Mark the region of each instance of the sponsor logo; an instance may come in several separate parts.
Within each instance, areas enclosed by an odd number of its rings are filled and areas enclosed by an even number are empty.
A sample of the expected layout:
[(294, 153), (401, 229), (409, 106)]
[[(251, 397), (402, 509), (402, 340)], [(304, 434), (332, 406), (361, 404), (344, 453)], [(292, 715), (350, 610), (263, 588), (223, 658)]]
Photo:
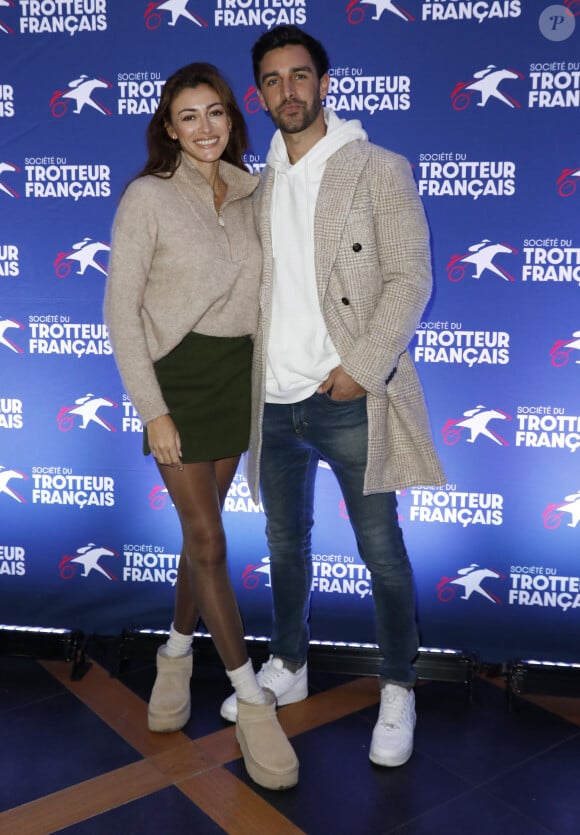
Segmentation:
[[(312, 588), (312, 593), (331, 593), (357, 597), (361, 599), (371, 595), (371, 579), (369, 571), (364, 564), (355, 561), (354, 557), (348, 555), (334, 554), (323, 554), (313, 553), (312, 558), (313, 573)], [(264, 586), (268, 589), (271, 585), (270, 570), (270, 556), (265, 556), (260, 563), (247, 565), (242, 574), (242, 581), (245, 588), (251, 590), (256, 589), (260, 584), (261, 578), (265, 580)]]
[(564, 168), (557, 179), (557, 188), (558, 192), (561, 197), (569, 197), (575, 194), (580, 177), (580, 167), (578, 168)]
[(17, 492), (11, 482), (19, 480), (26, 480), (28, 476), (16, 469), (6, 467), (0, 464), (0, 498), (7, 497), (12, 499), (18, 503), (26, 503), (26, 499)]
[(494, 259), (501, 254), (514, 254), (518, 251), (509, 244), (492, 242), (488, 238), (468, 247), (468, 252), (464, 254), (454, 254), (449, 261), (446, 268), (449, 280), (456, 283), (466, 276), (466, 265), (470, 265), (472, 278), (479, 279), (485, 271), (499, 276), (503, 281), (512, 282), (516, 279), (501, 266), (493, 263)]
[(406, 75), (373, 75), (365, 74), (362, 67), (337, 67), (329, 70), (330, 80), (325, 105), (339, 112), (365, 112), (371, 115), (378, 111), (408, 110), (411, 106), (411, 78)]
[(26, 555), (24, 547), (13, 545), (0, 545), (0, 575), (21, 576), (25, 575), (26, 571)]
[[(521, 282), (533, 283), (580, 284), (580, 247), (574, 245), (573, 239), (554, 238), (524, 238), (522, 250), (524, 257), (521, 269)], [(446, 265), (447, 278), (455, 284), (467, 277), (477, 279), (495, 274), (505, 282), (515, 282), (515, 276), (506, 269), (502, 263), (511, 255), (518, 254), (518, 249), (510, 244), (484, 239), (467, 247), (467, 252), (453, 254)]]
[(28, 34), (64, 33), (73, 36), (80, 32), (102, 32), (107, 30), (107, 0), (19, 0), (21, 12), (20, 27), (20, 33)]
[(71, 80), (65, 90), (55, 90), (50, 100), (50, 107), (52, 115), (56, 118), (61, 118), (67, 112), (69, 103), (74, 102), (73, 114), (80, 114), (85, 106), (89, 107), (104, 115), (111, 116), (111, 111), (104, 105), (92, 97), (96, 89), (108, 89), (113, 86), (110, 82), (100, 78), (91, 78), (84, 73), (78, 78)]
[(268, 556), (263, 558), (259, 564), (251, 564), (246, 566), (242, 573), (242, 580), (244, 588), (251, 590), (257, 588), (260, 583), (260, 579), (266, 578), (265, 587), (271, 588), (270, 561), (270, 557)]
[(394, 0), (350, 0), (346, 7), (346, 13), (348, 22), (352, 25), (356, 25), (360, 23), (364, 20), (368, 10), (364, 7), (369, 6), (374, 7), (374, 12), (370, 18), (372, 21), (378, 21), (382, 19), (383, 12), (387, 12), (406, 22), (413, 22), (415, 19), (412, 14), (405, 9), (399, 4), (395, 4)]
[(413, 355), (416, 362), (433, 363), (466, 364), (470, 367), (478, 365), (504, 365), (510, 362), (510, 334), (502, 331), (480, 331), (463, 329), (462, 322), (421, 322), (416, 334), (416, 343), (413, 349)]
[(155, 583), (167, 583), (176, 586), (180, 554), (165, 553), (163, 546), (155, 546), (148, 544), (124, 544), (123, 549), (123, 561), (122, 578), (124, 582)]
[(94, 543), (90, 543), (77, 549), (76, 555), (73, 556), (69, 555), (62, 558), (59, 563), (59, 572), (61, 577), (66, 580), (71, 579), (76, 573), (79, 568), (81, 569), (80, 577), (88, 577), (93, 571), (104, 576), (109, 580), (117, 581), (117, 577), (106, 567), (101, 564), (100, 560), (105, 557), (118, 557), (117, 553), (109, 548), (98, 546)]
[(283, 25), (301, 25), (307, 22), (306, 0), (216, 0), (216, 7), (214, 13), (214, 27), (245, 27), (256, 26), (268, 29), (274, 26)]
[(18, 198), (19, 194), (8, 184), (4, 182), (4, 177), (6, 173), (21, 172), (20, 168), (11, 162), (7, 161), (0, 161), (0, 175), (2, 179), (0, 179), (0, 192), (10, 197)]
[(110, 196), (110, 184), (111, 174), (109, 165), (95, 163), (87, 164), (68, 164), (66, 157), (26, 157), (25, 162), (25, 196), (29, 198), (65, 198), (77, 201), (81, 198), (105, 198)]
[(243, 155), (243, 160), (246, 167), (248, 171), (252, 174), (259, 174), (263, 171), (266, 166), (266, 162), (262, 162), (262, 158), (259, 154), (247, 153)]
[(517, 409), (517, 425), (515, 445), (531, 448), (567, 449), (574, 453), (580, 446), (580, 415), (566, 415), (564, 408), (540, 405), (519, 405)]
[(528, 606), (559, 609), (564, 612), (571, 608), (580, 608), (580, 578), (576, 576), (566, 576), (558, 575), (555, 568), (544, 566), (511, 566), (509, 597), (509, 605)]
[(505, 447), (509, 445), (507, 440), (488, 427), (490, 423), (497, 420), (511, 421), (511, 416), (501, 410), (492, 408), (490, 409), (483, 405), (479, 405), (465, 411), (462, 418), (448, 420), (441, 430), (445, 444), (450, 445), (455, 445), (462, 439), (469, 443), (474, 443), (480, 437), (487, 438), (497, 445)]
[[(224, 512), (238, 513), (236, 512), (253, 513), (263, 512), (263, 507), (261, 503), (257, 504), (252, 500), (246, 478), (242, 474), (238, 473), (234, 477), (224, 502)], [(167, 489), (163, 484), (153, 485), (148, 497), (150, 508), (157, 511), (173, 506)]]
[[(555, 568), (547, 566), (521, 565), (511, 565), (508, 580), (507, 603), (511, 606), (534, 606), (557, 609), (566, 612), (569, 608), (580, 608), (580, 577), (559, 575)], [(455, 577), (442, 577), (437, 586), (437, 595), (441, 602), (478, 600), (482, 597), (491, 604), (503, 604), (498, 594), (498, 580), (504, 585), (506, 578), (504, 574), (494, 569), (481, 567), (473, 562), (470, 566), (460, 569)], [(463, 588), (463, 594), (457, 595), (457, 588)]]
[(575, 528), (580, 521), (580, 491), (565, 496), (563, 501), (556, 503), (552, 503), (547, 506), (542, 515), (544, 527), (550, 530), (554, 530), (558, 528), (567, 517), (563, 514), (569, 514), (569, 520), (566, 526)]
[(11, 397), (0, 397), (0, 429), (22, 429), (24, 424), (23, 417), (23, 403), (19, 398)]
[(580, 107), (580, 62), (537, 62), (530, 65), (530, 72), (531, 88), (528, 94), (528, 108), (567, 108)]
[(510, 95), (506, 92), (500, 91), (499, 87), (505, 80), (524, 79), (523, 74), (510, 68), (499, 68), (495, 65), (491, 64), (484, 68), (473, 73), (472, 79), (466, 82), (458, 81), (451, 94), (452, 105), (455, 110), (460, 111), (465, 110), (471, 103), (472, 95), (476, 93), (476, 104), (480, 107), (485, 107), (490, 99), (496, 99), (511, 108), (518, 109), (522, 106)]
[(168, 506), (173, 506), (167, 489), (164, 485), (160, 484), (153, 486), (149, 494), (148, 498), (151, 509), (157, 511), (165, 509)]
[(516, 18), (521, 15), (521, 0), (462, 0), (458, 2), (454, 0), (423, 0), (422, 11), (422, 20), (436, 22), (474, 20), (480, 23), (489, 20)]
[(312, 591), (325, 594), (332, 593), (363, 599), (372, 595), (371, 586), (371, 574), (363, 563), (355, 560), (354, 556), (338, 554), (313, 554), (313, 572)]
[(0, 277), (15, 277), (20, 274), (19, 263), (19, 251), (18, 246), (11, 244), (0, 244)]
[(34, 504), (73, 506), (82, 509), (86, 507), (111, 507), (115, 505), (115, 482), (113, 477), (101, 475), (75, 475), (69, 467), (32, 467), (32, 473), (33, 486), (32, 493), (32, 500)]
[[(488, 587), (494, 585), (487, 581), (493, 579), (505, 579), (503, 574), (497, 570), (479, 566), (476, 562), (466, 567), (459, 569), (456, 576), (443, 576), (437, 585), (437, 596), (441, 602), (448, 603), (456, 597), (458, 589), (463, 590), (458, 599), (469, 600), (474, 594), (482, 597), (492, 604), (502, 604), (501, 599)], [(484, 581), (487, 588), (483, 587)]]
[(18, 345), (8, 336), (6, 332), (13, 329), (23, 329), (26, 327), (22, 323), (16, 320), (7, 318), (0, 318), (0, 347), (2, 346), (15, 353), (20, 354), (24, 353), (23, 349)]
[(259, 112), (262, 108), (258, 94), (258, 90), (256, 86), (250, 84), (243, 98), (244, 106), (247, 113), (252, 115)]
[(143, 433), (143, 424), (136, 410), (127, 395), (123, 393), (122, 406), (123, 413), (122, 422), (122, 432), (139, 433)]
[(145, 114), (152, 115), (156, 111), (160, 98), (162, 89), (165, 82), (159, 72), (151, 71), (138, 71), (117, 73), (117, 81), (119, 93), (117, 105), (117, 111), (119, 115), (128, 115), (128, 116)]
[(507, 160), (475, 161), (467, 160), (467, 153), (447, 153), (419, 154), (419, 174), (418, 187), (420, 195), (428, 197), (470, 197), (476, 200), (482, 197), (512, 197), (516, 190), (516, 162)]
[(102, 252), (110, 252), (110, 245), (100, 241), (94, 241), (91, 237), (86, 237), (82, 240), (72, 244), (72, 249), (66, 252), (62, 251), (58, 253), (53, 264), (57, 278), (65, 278), (69, 276), (72, 266), (76, 265), (75, 274), (83, 276), (88, 268), (92, 268), (106, 277), (107, 269), (96, 257), (97, 253)]
[(246, 478), (240, 474), (236, 474), (233, 479), (224, 502), (224, 512), (263, 512), (263, 507), (261, 503), (257, 504), (252, 500), (248, 484)]
[(572, 16), (576, 17), (580, 16), (580, 0), (564, 0), (564, 7), (568, 16), (572, 15)]
[(29, 341), (29, 354), (68, 356), (82, 357), (112, 355), (112, 350), (108, 336), (108, 329), (104, 323), (76, 323), (68, 321), (70, 316), (46, 315), (29, 315), (29, 326), (31, 334)]
[[(0, 34), (5, 34), (10, 35), (14, 34), (14, 29), (7, 23), (2, 19), (0, 19)], [(14, 0), (0, 0), (0, 10), (1, 8), (4, 15), (4, 10), (14, 8)]]
[(424, 488), (414, 488), (409, 491), (411, 498), (411, 505), (409, 511), (409, 520), (427, 523), (439, 523), (460, 525), (465, 528), (473, 525), (498, 526), (503, 524), (503, 514), (504, 498), (501, 494), (463, 491), (457, 490), (456, 484), (447, 484), (444, 489)]
[(199, 27), (208, 28), (208, 23), (196, 13), (188, 9), (189, 0), (164, 0), (161, 2), (149, 2), (144, 12), (145, 25), (150, 30), (155, 30), (164, 22), (173, 27), (183, 18)]
[[(13, 117), (15, 113), (14, 104), (14, 92), (13, 87), (9, 84), (0, 84), (0, 118), (8, 118)], [(1, 21), (0, 26), (1, 28)]]
[(550, 282), (563, 284), (575, 282), (580, 284), (580, 247), (574, 247), (572, 239), (544, 238), (546, 239), (525, 239), (523, 248), (524, 258), (524, 264), (522, 268), (522, 281), (527, 281), (543, 283)]
[(554, 367), (562, 367), (567, 365), (572, 356), (575, 364), (580, 364), (580, 358), (575, 359), (571, 352), (574, 350), (580, 350), (580, 329), (573, 332), (572, 337), (567, 339), (557, 339), (550, 350), (550, 354), (551, 362)]
[(87, 394), (75, 400), (75, 405), (71, 407), (67, 406), (62, 407), (56, 417), (57, 423), (60, 431), (65, 432), (70, 431), (75, 424), (75, 417), (80, 418), (80, 424), (77, 420), (77, 425), (79, 429), (86, 429), (90, 423), (94, 423), (102, 427), (108, 431), (116, 432), (116, 428), (103, 418), (96, 413), (103, 407), (113, 407), (117, 408), (117, 404), (108, 398), (96, 396), (91, 393)]

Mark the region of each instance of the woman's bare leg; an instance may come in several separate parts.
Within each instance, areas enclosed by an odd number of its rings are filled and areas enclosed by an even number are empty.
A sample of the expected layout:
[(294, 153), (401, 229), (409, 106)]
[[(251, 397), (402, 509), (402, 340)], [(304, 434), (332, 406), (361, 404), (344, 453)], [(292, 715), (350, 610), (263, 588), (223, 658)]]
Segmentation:
[(183, 634), (191, 634), (201, 615), (227, 670), (233, 670), (245, 664), (248, 658), (238, 606), (231, 584), (227, 567), (225, 535), (221, 515), (224, 500), (237, 467), (238, 459), (232, 458), (214, 462), (185, 464), (183, 470), (161, 466), (160, 471), (180, 518), (183, 536), (183, 549), (179, 568), (176, 592), (175, 629)]

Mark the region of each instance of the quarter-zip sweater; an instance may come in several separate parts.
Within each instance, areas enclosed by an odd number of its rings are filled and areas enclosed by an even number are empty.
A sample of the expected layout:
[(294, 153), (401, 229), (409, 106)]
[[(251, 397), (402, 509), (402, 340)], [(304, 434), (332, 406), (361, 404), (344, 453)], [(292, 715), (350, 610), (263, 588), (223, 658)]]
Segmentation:
[(191, 161), (182, 153), (181, 162), (173, 176), (146, 176), (133, 181), (125, 191), (114, 220), (108, 276), (105, 294), (104, 315), (115, 357), (126, 391), (144, 423), (168, 412), (154, 369), (154, 362), (166, 355), (191, 331), (214, 336), (239, 336), (256, 333), (258, 297), (261, 268), (261, 252), (256, 232), (250, 195), (257, 187), (259, 179), (224, 161), (220, 161), (219, 174), (228, 187), (219, 215), (215, 209), (212, 189)]

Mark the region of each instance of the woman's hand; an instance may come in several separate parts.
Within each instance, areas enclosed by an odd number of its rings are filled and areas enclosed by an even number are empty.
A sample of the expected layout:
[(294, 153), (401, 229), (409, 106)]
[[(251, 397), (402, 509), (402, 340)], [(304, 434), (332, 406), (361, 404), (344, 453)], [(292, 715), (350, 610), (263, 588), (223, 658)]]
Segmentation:
[(175, 425), (168, 413), (148, 422), (146, 427), (150, 449), (158, 464), (172, 467), (183, 470), (183, 465), (181, 459), (181, 442), (179, 434)]

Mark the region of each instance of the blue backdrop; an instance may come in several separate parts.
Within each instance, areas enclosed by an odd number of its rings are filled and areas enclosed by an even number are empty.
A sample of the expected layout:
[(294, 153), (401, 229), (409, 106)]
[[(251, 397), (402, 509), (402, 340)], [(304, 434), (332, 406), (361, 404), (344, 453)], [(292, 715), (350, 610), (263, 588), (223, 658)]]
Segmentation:
[[(359, 118), (373, 141), (404, 154), (411, 161), (432, 231), (435, 294), (415, 337), (413, 354), (428, 397), (434, 435), (448, 475), (444, 490), (424, 485), (400, 494), (398, 508), (416, 575), (422, 644), (470, 649), (488, 661), (532, 656), (577, 662), (580, 615), (580, 265), (580, 2), (548, 3), (537, 0), (235, 0), (0, 0), (0, 618), (5, 623), (70, 627), (112, 635), (131, 625), (166, 628), (171, 617), (181, 532), (154, 464), (140, 454), (141, 426), (117, 374), (102, 317), (111, 225), (120, 192), (145, 160), (144, 134), (165, 77), (191, 60), (211, 60), (225, 72), (246, 114), (253, 147), (246, 163), (256, 173), (263, 168), (273, 127), (259, 107), (249, 60), (249, 48), (263, 30), (279, 23), (297, 23), (325, 42), (332, 60), (328, 103), (344, 118)], [(331, 472), (319, 468), (312, 629), (315, 640), (374, 642), (371, 590)], [(231, 489), (225, 513), (232, 574), (248, 635), (270, 634), (269, 572), (263, 513), (251, 502), (241, 470)]]

